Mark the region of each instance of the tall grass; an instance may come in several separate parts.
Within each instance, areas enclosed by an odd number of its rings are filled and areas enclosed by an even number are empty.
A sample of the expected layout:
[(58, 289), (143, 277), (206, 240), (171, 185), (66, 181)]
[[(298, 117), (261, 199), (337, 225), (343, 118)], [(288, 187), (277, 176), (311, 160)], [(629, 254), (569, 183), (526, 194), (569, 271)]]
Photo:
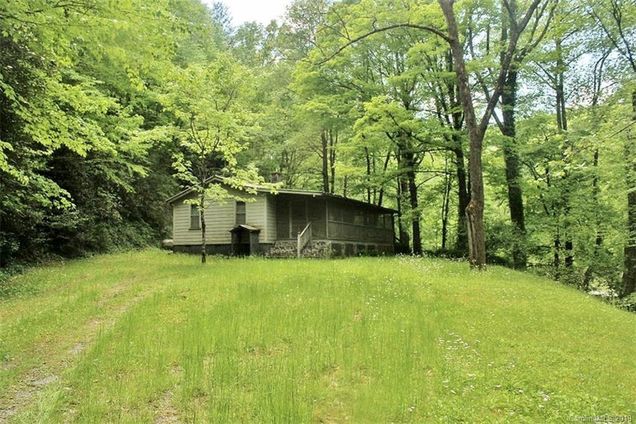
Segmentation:
[[(526, 421), (561, 421), (588, 416), (634, 414), (636, 379), (635, 317), (538, 277), (494, 267), (483, 273), (471, 273), (465, 264), (437, 260), (402, 258), (364, 258), (330, 261), (243, 259), (215, 259), (203, 267), (195, 257), (148, 251), (138, 253), (105, 256), (26, 274), (15, 283), (41, 281), (43, 289), (38, 293), (0, 303), (0, 351), (5, 350), (5, 365), (0, 371), (0, 407), (10, 401), (25, 374), (46, 357), (53, 365), (45, 372), (59, 377), (36, 392), (10, 419), (19, 422), (149, 422), (174, 419), (189, 422), (335, 422)], [(68, 347), (79, 341), (87, 346), (78, 354), (69, 353)]]

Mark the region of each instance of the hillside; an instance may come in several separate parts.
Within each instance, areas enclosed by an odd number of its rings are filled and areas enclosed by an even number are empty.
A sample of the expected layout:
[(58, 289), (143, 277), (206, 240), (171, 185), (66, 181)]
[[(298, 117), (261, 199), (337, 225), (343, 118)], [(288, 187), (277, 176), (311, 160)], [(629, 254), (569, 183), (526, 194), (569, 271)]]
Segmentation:
[(636, 415), (636, 317), (563, 286), (535, 276), (493, 266), (484, 273), (471, 273), (465, 263), (428, 259), (396, 258), (360, 258), (328, 261), (312, 260), (213, 259), (203, 267), (195, 257), (152, 250), (98, 257), (35, 269), (15, 278), (0, 291), (0, 422), (336, 422), (511, 421), (563, 421), (601, 415)]

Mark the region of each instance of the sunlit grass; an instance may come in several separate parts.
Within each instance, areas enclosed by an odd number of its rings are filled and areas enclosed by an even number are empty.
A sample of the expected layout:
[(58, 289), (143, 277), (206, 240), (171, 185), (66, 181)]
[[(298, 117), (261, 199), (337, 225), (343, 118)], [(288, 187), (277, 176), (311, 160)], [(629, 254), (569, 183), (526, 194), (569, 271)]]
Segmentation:
[[(16, 278), (13, 284), (31, 287), (26, 295), (0, 300), (0, 410), (10, 404), (16, 408), (8, 419), (20, 422), (171, 422), (176, 419), (188, 422), (418, 422), (457, 420), (476, 421), (562, 421), (585, 416), (634, 414), (636, 397), (636, 317), (549, 281), (530, 275), (493, 267), (482, 273), (471, 273), (465, 263), (409, 258), (363, 258), (327, 261), (312, 260), (216, 259), (201, 267), (196, 257), (153, 251), (99, 257), (37, 270)], [(43, 376), (45, 384), (24, 384), (24, 379)], [(26, 393), (29, 401), (14, 401)]]

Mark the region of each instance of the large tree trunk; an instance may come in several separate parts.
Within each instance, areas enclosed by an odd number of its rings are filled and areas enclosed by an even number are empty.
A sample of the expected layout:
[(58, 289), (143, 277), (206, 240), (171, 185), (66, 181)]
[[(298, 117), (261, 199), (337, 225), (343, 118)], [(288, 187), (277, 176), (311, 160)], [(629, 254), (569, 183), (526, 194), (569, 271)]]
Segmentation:
[(523, 200), (520, 182), (520, 163), (516, 139), (516, 129), (515, 114), (517, 91), (518, 86), (517, 82), (518, 72), (513, 65), (508, 74), (501, 99), (503, 123), (501, 130), (506, 139), (503, 147), (508, 195), (508, 202), (511, 221), (515, 230), (512, 255), (514, 268), (525, 268), (527, 260), (525, 249), (525, 236), (526, 232)]
[[(398, 218), (400, 254), (410, 251), (410, 244), (409, 235), (404, 222), (404, 212), (405, 194), (408, 189), (408, 184), (404, 175), (399, 175), (397, 178), (397, 196)], [(397, 155), (398, 159), (399, 155)]]
[[(464, 152), (463, 145), (463, 138), (461, 134), (463, 127), (463, 114), (460, 109), (459, 96), (457, 84), (453, 81), (446, 84), (446, 88), (448, 96), (450, 109), (444, 111), (450, 114), (450, 119), (446, 122), (452, 127), (453, 131), (451, 136), (452, 144), (451, 150), (455, 156), (458, 202), (456, 237), (455, 246), (455, 252), (460, 256), (466, 256), (468, 252), (468, 244), (466, 214), (466, 209), (470, 200), (469, 188), (466, 173)], [(446, 70), (453, 73), (454, 69), (452, 54), (449, 52), (446, 56)]]
[(472, 267), (479, 268), (485, 267), (486, 259), (484, 213), (484, 192), (482, 162), (482, 147), (484, 132), (477, 123), (470, 86), (463, 55), (464, 51), (459, 39), (459, 33), (453, 9), (453, 3), (445, 0), (438, 0), (442, 9), (448, 26), (449, 42), (453, 58), (453, 64), (457, 79), (461, 102), (464, 112), (465, 122), (470, 142), (469, 169), (471, 199), (466, 209), (468, 229), (469, 261)]
[(460, 144), (452, 150), (455, 155), (456, 175), (457, 180), (458, 202), (457, 227), (457, 233), (455, 245), (455, 250), (459, 255), (464, 256), (468, 254), (468, 237), (467, 232), (466, 209), (470, 201), (470, 194), (465, 165), (465, 159), (463, 149), (461, 145), (461, 137), (456, 135), (457, 140)]
[[(634, 129), (629, 130), (625, 146), (626, 174), (628, 192), (627, 196), (628, 218), (627, 223), (628, 237), (627, 244), (624, 249), (624, 263), (625, 267), (623, 277), (623, 286), (622, 295), (627, 296), (636, 291), (636, 141), (633, 135)], [(636, 89), (632, 93), (632, 99), (633, 115), (632, 120), (636, 122)]]

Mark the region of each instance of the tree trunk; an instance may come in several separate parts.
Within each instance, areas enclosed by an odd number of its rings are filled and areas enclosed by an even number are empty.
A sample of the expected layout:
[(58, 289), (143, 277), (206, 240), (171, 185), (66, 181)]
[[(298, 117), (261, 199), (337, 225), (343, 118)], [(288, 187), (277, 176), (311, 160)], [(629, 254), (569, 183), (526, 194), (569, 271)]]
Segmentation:
[[(624, 249), (624, 267), (622, 296), (628, 296), (636, 291), (636, 141), (633, 135), (633, 128), (629, 130), (625, 146), (626, 176), (628, 193), (627, 196), (627, 206), (628, 210), (627, 223), (628, 237), (627, 244)], [(633, 113), (632, 120), (636, 122), (636, 89), (632, 93), (632, 101)]]
[[(464, 153), (461, 144), (453, 150), (455, 157), (457, 183), (458, 197), (457, 231), (455, 246), (456, 252), (461, 256), (467, 255), (468, 251), (468, 237), (467, 232), (466, 209), (470, 201), (470, 193), (466, 174)], [(461, 137), (457, 134), (455, 137), (459, 139), (459, 143), (461, 143)]]
[(420, 256), (422, 253), (421, 235), (420, 228), (420, 213), (419, 208), (417, 188), (414, 156), (412, 152), (404, 153), (404, 160), (406, 167), (406, 174), (408, 182), (408, 188), (409, 196), (412, 227), (413, 253)]
[(397, 204), (398, 206), (398, 217), (400, 237), (400, 241), (401, 253), (405, 253), (410, 251), (410, 243), (409, 236), (408, 232), (404, 223), (404, 214), (405, 194), (408, 190), (408, 183), (404, 175), (400, 175), (398, 178), (397, 194), (398, 194)]
[[(337, 131), (335, 135), (333, 130), (329, 130), (328, 134), (329, 136), (329, 165), (331, 173), (330, 180), (330, 193), (335, 193), (335, 185), (336, 163), (336, 147), (338, 139)], [(346, 179), (345, 181), (345, 194), (346, 192)]]
[(448, 157), (445, 163), (445, 183), (441, 217), (442, 219), (441, 250), (446, 252), (447, 248), (448, 228), (449, 207), (449, 203), (450, 193), (452, 189), (452, 180), (451, 176), (448, 171)]
[[(560, 227), (558, 207), (553, 204), (551, 214), (549, 209), (544, 202), (544, 206), (546, 213), (554, 219), (555, 226), (555, 230), (553, 238), (553, 266), (555, 273), (555, 277), (557, 280), (559, 276), (560, 258), (561, 241), (560, 232)], [(546, 164), (545, 171), (545, 178), (546, 184), (548, 191), (552, 187), (551, 176), (551, 172), (550, 168)]]
[(329, 193), (330, 186), (329, 181), (329, 164), (328, 145), (327, 132), (324, 128), (321, 132), (321, 141), (322, 163), (322, 188), (324, 192)]
[(371, 204), (372, 202), (372, 192), (370, 183), (371, 173), (372, 171), (371, 160), (368, 147), (365, 146), (364, 149), (365, 153), (366, 165), (366, 179), (367, 203)]
[(485, 267), (486, 259), (484, 214), (484, 192), (482, 162), (482, 146), (485, 129), (481, 129), (477, 122), (472, 97), (468, 74), (465, 68), (463, 47), (459, 39), (459, 32), (455, 18), (452, 1), (438, 0), (443, 11), (447, 24), (454, 69), (457, 76), (458, 86), (461, 102), (464, 112), (464, 118), (470, 142), (469, 169), (471, 199), (466, 209), (468, 229), (469, 261), (472, 267), (480, 269)]
[[(451, 118), (449, 122), (453, 130), (451, 137), (452, 143), (451, 149), (455, 156), (458, 200), (457, 222), (455, 248), (456, 254), (463, 257), (468, 254), (468, 244), (466, 214), (466, 209), (470, 200), (469, 187), (467, 179), (463, 146), (463, 138), (461, 134), (463, 127), (463, 114), (460, 110), (461, 105), (458, 99), (460, 96), (456, 82), (447, 82), (447, 89)], [(453, 72), (454, 68), (452, 54), (449, 52), (446, 57), (446, 68), (448, 72)]]
[[(587, 292), (590, 288), (590, 284), (599, 267), (600, 255), (603, 242), (603, 215), (599, 206), (600, 186), (599, 164), (600, 152), (598, 144), (594, 150), (593, 161), (592, 200), (594, 209), (596, 232), (592, 261), (586, 270), (583, 277), (582, 289)], [(595, 65), (594, 70), (594, 90), (591, 107), (592, 111), (592, 129), (595, 133), (598, 129), (598, 118), (597, 109), (603, 85), (602, 84), (603, 79), (602, 75), (605, 62), (610, 53), (608, 50)]]
[[(382, 206), (384, 193), (384, 183), (383, 183), (378, 193), (378, 197), (377, 204), (378, 206)], [(383, 175), (385, 175), (387, 170), (388, 166), (391, 156), (391, 151), (389, 150), (385, 159), (383, 167)]]
[(205, 265), (207, 258), (207, 248), (206, 231), (205, 210), (203, 206), (203, 199), (200, 201), (202, 202), (199, 210), (201, 225), (201, 235), (202, 239), (201, 248), (201, 263)]
[(564, 259), (564, 265), (567, 269), (572, 267), (574, 262), (573, 253), (573, 243), (571, 239), (567, 239), (565, 242), (564, 250), (566, 255)]
[(526, 267), (527, 259), (525, 251), (525, 234), (526, 236), (524, 209), (522, 191), (520, 184), (520, 163), (516, 141), (516, 129), (515, 114), (517, 91), (518, 86), (517, 82), (518, 72), (514, 65), (510, 70), (506, 79), (501, 101), (502, 108), (503, 124), (501, 129), (502, 133), (506, 138), (504, 142), (503, 148), (508, 196), (508, 202), (511, 221), (514, 227), (514, 235), (512, 255), (514, 268), (522, 269)]
[[(568, 124), (566, 110), (566, 99), (564, 86), (565, 74), (565, 65), (562, 54), (561, 40), (557, 38), (556, 43), (557, 62), (556, 60), (556, 85), (555, 89), (556, 95), (557, 121), (559, 132), (566, 133), (565, 136), (563, 157), (565, 162), (569, 161), (571, 147), (569, 142), (567, 133), (568, 129)], [(571, 268), (574, 262), (573, 251), (573, 244), (570, 232), (570, 220), (569, 216), (570, 212), (570, 175), (568, 171), (564, 172), (562, 185), (564, 189), (561, 196), (563, 205), (564, 223), (563, 221), (565, 235), (564, 250), (564, 267)]]
[(348, 177), (346, 174), (343, 179), (343, 197), (347, 198), (348, 190)]
[(554, 237), (554, 245), (553, 262), (553, 266), (555, 269), (556, 276), (558, 279), (558, 275), (560, 264), (560, 255), (561, 243), (560, 236), (557, 231), (557, 233)]

